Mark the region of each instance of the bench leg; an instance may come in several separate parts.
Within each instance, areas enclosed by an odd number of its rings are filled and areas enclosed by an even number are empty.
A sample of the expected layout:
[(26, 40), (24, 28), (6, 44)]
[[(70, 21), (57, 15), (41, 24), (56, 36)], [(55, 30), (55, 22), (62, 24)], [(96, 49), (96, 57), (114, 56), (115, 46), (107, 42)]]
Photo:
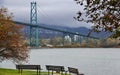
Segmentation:
[(63, 72), (61, 72), (61, 75), (63, 75)]
[(48, 71), (48, 75), (50, 75), (49, 70)]
[(18, 69), (18, 73), (20, 73), (20, 69)]
[(38, 75), (38, 68), (37, 70), (37, 75)]
[(38, 68), (37, 71), (37, 75), (41, 75), (41, 72)]
[(19, 70), (22, 75), (22, 71), (24, 70), (21, 69)]
[(53, 69), (52, 71), (52, 75), (53, 75)]
[(41, 75), (41, 71), (39, 69), (39, 75)]
[(65, 75), (67, 75), (67, 71), (65, 71)]

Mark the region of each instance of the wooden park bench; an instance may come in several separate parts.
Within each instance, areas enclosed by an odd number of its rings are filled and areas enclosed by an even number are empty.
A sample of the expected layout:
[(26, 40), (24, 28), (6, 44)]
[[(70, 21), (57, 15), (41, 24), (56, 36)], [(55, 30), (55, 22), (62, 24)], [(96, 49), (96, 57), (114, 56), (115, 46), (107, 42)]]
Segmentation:
[(50, 75), (50, 71), (52, 71), (52, 75), (53, 75), (53, 73), (54, 71), (58, 73), (62, 73), (61, 74), (65, 73), (65, 75), (66, 75), (67, 71), (65, 71), (64, 66), (60, 66), (50, 65), (46, 65), (46, 69), (48, 70), (48, 75)]
[(37, 70), (37, 75), (40, 75), (41, 74), (41, 70), (42, 70), (40, 65), (16, 65), (16, 69), (18, 69), (19, 73), (22, 73), (23, 69), (28, 69)]
[(72, 72), (72, 74), (81, 75), (85, 75), (83, 73), (79, 73), (78, 69), (76, 68), (68, 67), (68, 71), (71, 75)]

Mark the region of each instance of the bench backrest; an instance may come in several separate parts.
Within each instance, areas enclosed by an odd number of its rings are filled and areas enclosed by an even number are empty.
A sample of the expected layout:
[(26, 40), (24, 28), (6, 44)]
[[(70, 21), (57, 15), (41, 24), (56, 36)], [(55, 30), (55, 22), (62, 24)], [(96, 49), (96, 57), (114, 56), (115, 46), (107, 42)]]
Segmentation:
[(78, 75), (79, 73), (78, 69), (70, 67), (68, 67), (68, 69), (69, 73), (73, 73)]
[(57, 71), (65, 71), (64, 68), (64, 66), (58, 66), (50, 65), (46, 65), (46, 69), (48, 70)]
[(41, 66), (39, 65), (16, 65), (16, 69), (41, 69)]

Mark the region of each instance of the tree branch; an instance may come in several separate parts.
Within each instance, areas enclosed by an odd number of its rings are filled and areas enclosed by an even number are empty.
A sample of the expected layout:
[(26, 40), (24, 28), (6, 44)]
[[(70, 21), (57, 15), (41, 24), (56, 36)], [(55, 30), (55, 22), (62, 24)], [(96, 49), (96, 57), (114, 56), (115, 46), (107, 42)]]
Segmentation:
[(1, 57), (2, 53), (7, 49), (5, 48), (1, 48), (0, 51), (0, 55)]

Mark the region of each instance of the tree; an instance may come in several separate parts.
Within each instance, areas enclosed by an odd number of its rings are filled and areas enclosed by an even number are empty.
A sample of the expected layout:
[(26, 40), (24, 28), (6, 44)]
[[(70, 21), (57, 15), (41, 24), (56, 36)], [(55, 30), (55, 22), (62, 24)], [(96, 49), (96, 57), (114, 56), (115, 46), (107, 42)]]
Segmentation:
[[(85, 12), (80, 11), (78, 12), (76, 17), (74, 17), (75, 19), (79, 21), (83, 21), (88, 23), (92, 23), (95, 25), (93, 25), (91, 30), (88, 34), (88, 36), (92, 33), (90, 32), (96, 31), (94, 32), (106, 31), (111, 32), (115, 31), (119, 26), (120, 28), (120, 1), (118, 0), (76, 0), (74, 1), (85, 9), (83, 9)], [(87, 16), (85, 17), (81, 16), (83, 15)]]
[(22, 61), (26, 61), (28, 56), (28, 53), (29, 51), (25, 45), (24, 38), (22, 36), (21, 31), (20, 31), (22, 27), (14, 24), (12, 21), (12, 13), (11, 15), (9, 14), (8, 13), (6, 8), (0, 8), (0, 61), (2, 61), (6, 59), (10, 59), (16, 62)]
[(111, 36), (109, 37), (115, 38), (120, 37), (120, 26), (113, 32), (115, 33)]
[(60, 37), (53, 37), (55, 38), (51, 39), (51, 43), (55, 46), (60, 45), (62, 42), (62, 38)]

